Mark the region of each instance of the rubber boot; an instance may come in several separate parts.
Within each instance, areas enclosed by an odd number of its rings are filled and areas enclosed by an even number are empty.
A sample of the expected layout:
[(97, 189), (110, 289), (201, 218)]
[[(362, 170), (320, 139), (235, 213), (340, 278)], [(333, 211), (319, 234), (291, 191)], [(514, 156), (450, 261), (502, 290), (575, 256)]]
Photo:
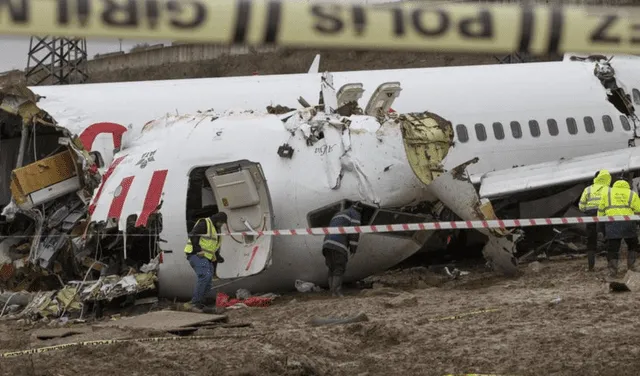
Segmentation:
[(333, 283), (335, 296), (342, 297), (344, 296), (341, 291), (342, 287), (342, 276), (334, 276), (333, 279)]
[(608, 262), (609, 273), (609, 277), (614, 278), (618, 277), (617, 276), (618, 268), (618, 259), (609, 259)]
[(635, 265), (636, 260), (637, 256), (637, 252), (635, 251), (628, 251), (627, 259), (628, 269), (629, 270), (633, 271), (637, 271)]
[(186, 311), (196, 313), (203, 313), (203, 310), (197, 305), (192, 304), (191, 302), (188, 302), (184, 304), (182, 308)]
[(334, 283), (334, 277), (331, 275), (329, 275), (328, 278), (328, 283), (329, 289), (331, 293), (331, 296), (336, 296), (335, 292)]
[(592, 272), (593, 271), (594, 271), (596, 257), (596, 253), (595, 250), (590, 250), (587, 252), (588, 264), (588, 271)]

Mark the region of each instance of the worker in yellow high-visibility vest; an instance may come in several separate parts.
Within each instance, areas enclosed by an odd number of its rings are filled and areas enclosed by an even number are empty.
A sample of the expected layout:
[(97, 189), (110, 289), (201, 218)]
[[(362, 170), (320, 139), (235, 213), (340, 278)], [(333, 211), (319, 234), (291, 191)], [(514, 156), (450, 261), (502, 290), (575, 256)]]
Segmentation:
[[(612, 177), (608, 171), (603, 169), (596, 173), (593, 180), (593, 184), (586, 187), (583, 191), (580, 199), (578, 208), (587, 216), (597, 216), (598, 208), (603, 194), (607, 191), (610, 186)], [(602, 232), (604, 227), (602, 223), (591, 223), (586, 225), (587, 235), (587, 247), (588, 271), (594, 271), (596, 258), (598, 232)]]
[(226, 223), (227, 217), (225, 213), (221, 212), (207, 218), (202, 218), (198, 220), (192, 230), (189, 234), (189, 238), (184, 250), (190, 264), (196, 273), (197, 279), (191, 302), (185, 304), (185, 308), (192, 311), (201, 312), (205, 306), (203, 303), (205, 297), (211, 289), (215, 263), (223, 263), (224, 261), (220, 254), (220, 238), (219, 233), (222, 225)]
[[(605, 237), (607, 241), (608, 252), (607, 255), (609, 271), (609, 276), (615, 278), (618, 272), (618, 267), (619, 249), (623, 239), (628, 247), (627, 262), (628, 270), (636, 271), (635, 264), (638, 250), (640, 250), (640, 246), (637, 235), (636, 223), (632, 221), (618, 221), (616, 222), (605, 222)], [(598, 210), (598, 216), (628, 216), (636, 214), (640, 214), (640, 198), (636, 192), (632, 191), (629, 183), (622, 179), (615, 182), (612, 187), (607, 189), (601, 197)]]

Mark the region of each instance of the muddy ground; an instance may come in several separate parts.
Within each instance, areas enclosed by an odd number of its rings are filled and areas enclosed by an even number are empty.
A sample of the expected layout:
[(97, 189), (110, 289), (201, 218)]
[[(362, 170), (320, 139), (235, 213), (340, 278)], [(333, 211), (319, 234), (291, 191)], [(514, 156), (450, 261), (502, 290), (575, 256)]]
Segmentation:
[[(543, 262), (540, 267), (522, 266), (524, 275), (515, 279), (496, 277), (479, 266), (469, 270), (470, 274), (453, 281), (421, 267), (387, 273), (373, 278), (373, 289), (351, 289), (343, 300), (331, 300), (323, 293), (283, 295), (270, 307), (227, 311), (231, 323), (252, 322), (253, 328), (222, 328), (199, 330), (194, 335), (218, 335), (217, 339), (105, 345), (70, 348), (16, 358), (0, 359), (0, 375), (110, 375), (114, 374), (151, 375), (443, 375), (449, 373), (490, 373), (502, 375), (638, 375), (640, 371), (640, 304), (638, 293), (610, 293), (604, 280), (606, 260), (599, 258), (596, 273), (586, 273), (586, 259)], [(0, 321), (0, 352), (94, 339), (128, 338), (163, 335), (158, 333), (85, 327), (91, 332), (65, 338), (43, 341), (33, 337), (34, 330), (46, 324), (27, 325)], [(315, 316), (348, 316), (364, 312), (370, 321), (343, 325), (312, 327), (308, 321)], [(446, 320), (436, 320), (443, 317), (477, 311), (483, 309), (498, 310)]]

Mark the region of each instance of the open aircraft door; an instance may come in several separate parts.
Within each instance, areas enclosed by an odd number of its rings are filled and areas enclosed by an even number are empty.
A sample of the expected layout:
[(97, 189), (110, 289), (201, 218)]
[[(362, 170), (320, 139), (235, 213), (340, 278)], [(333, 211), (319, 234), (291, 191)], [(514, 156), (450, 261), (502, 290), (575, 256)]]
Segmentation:
[[(228, 214), (227, 227), (223, 226), (223, 231), (227, 230), (231, 232), (247, 232), (271, 230), (273, 223), (273, 213), (271, 199), (266, 180), (260, 164), (244, 160), (235, 162), (212, 166), (206, 170), (205, 174), (212, 188), (219, 211)], [(244, 236), (221, 236), (221, 254), (225, 260), (223, 264), (218, 264), (216, 273), (219, 278), (224, 279), (243, 277), (260, 273), (271, 264), (271, 256), (273, 237), (248, 234)]]

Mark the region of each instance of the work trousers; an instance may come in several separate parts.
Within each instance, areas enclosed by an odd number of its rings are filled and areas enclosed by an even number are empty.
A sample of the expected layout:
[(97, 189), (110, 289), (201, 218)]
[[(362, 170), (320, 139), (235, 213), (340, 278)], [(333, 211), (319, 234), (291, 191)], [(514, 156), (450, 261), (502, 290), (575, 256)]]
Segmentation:
[(323, 248), (322, 252), (325, 259), (325, 263), (329, 270), (329, 276), (335, 276), (340, 277), (345, 274), (348, 256), (346, 251), (342, 251), (336, 250), (329, 248)]
[(587, 245), (589, 250), (593, 250), (595, 253), (597, 246), (597, 238), (599, 230), (601, 230), (598, 225), (598, 223), (588, 223), (590, 224), (586, 224), (587, 238)]
[(594, 268), (595, 264), (597, 249), (597, 240), (599, 232), (604, 232), (604, 226), (600, 223), (590, 223), (586, 224), (587, 238), (587, 249), (588, 265), (590, 270)]
[(213, 268), (212, 262), (202, 256), (198, 256), (197, 254), (192, 254), (188, 256), (188, 261), (195, 272), (197, 277), (196, 285), (193, 292), (191, 303), (195, 305), (202, 305), (205, 297), (210, 291), (212, 286)]
[[(628, 248), (628, 264), (632, 265), (635, 261), (636, 253), (640, 247), (640, 245), (637, 237), (623, 238)], [(608, 247), (607, 260), (618, 260), (619, 256), (619, 251), (621, 243), (623, 239), (620, 238), (616, 239), (607, 239)]]

